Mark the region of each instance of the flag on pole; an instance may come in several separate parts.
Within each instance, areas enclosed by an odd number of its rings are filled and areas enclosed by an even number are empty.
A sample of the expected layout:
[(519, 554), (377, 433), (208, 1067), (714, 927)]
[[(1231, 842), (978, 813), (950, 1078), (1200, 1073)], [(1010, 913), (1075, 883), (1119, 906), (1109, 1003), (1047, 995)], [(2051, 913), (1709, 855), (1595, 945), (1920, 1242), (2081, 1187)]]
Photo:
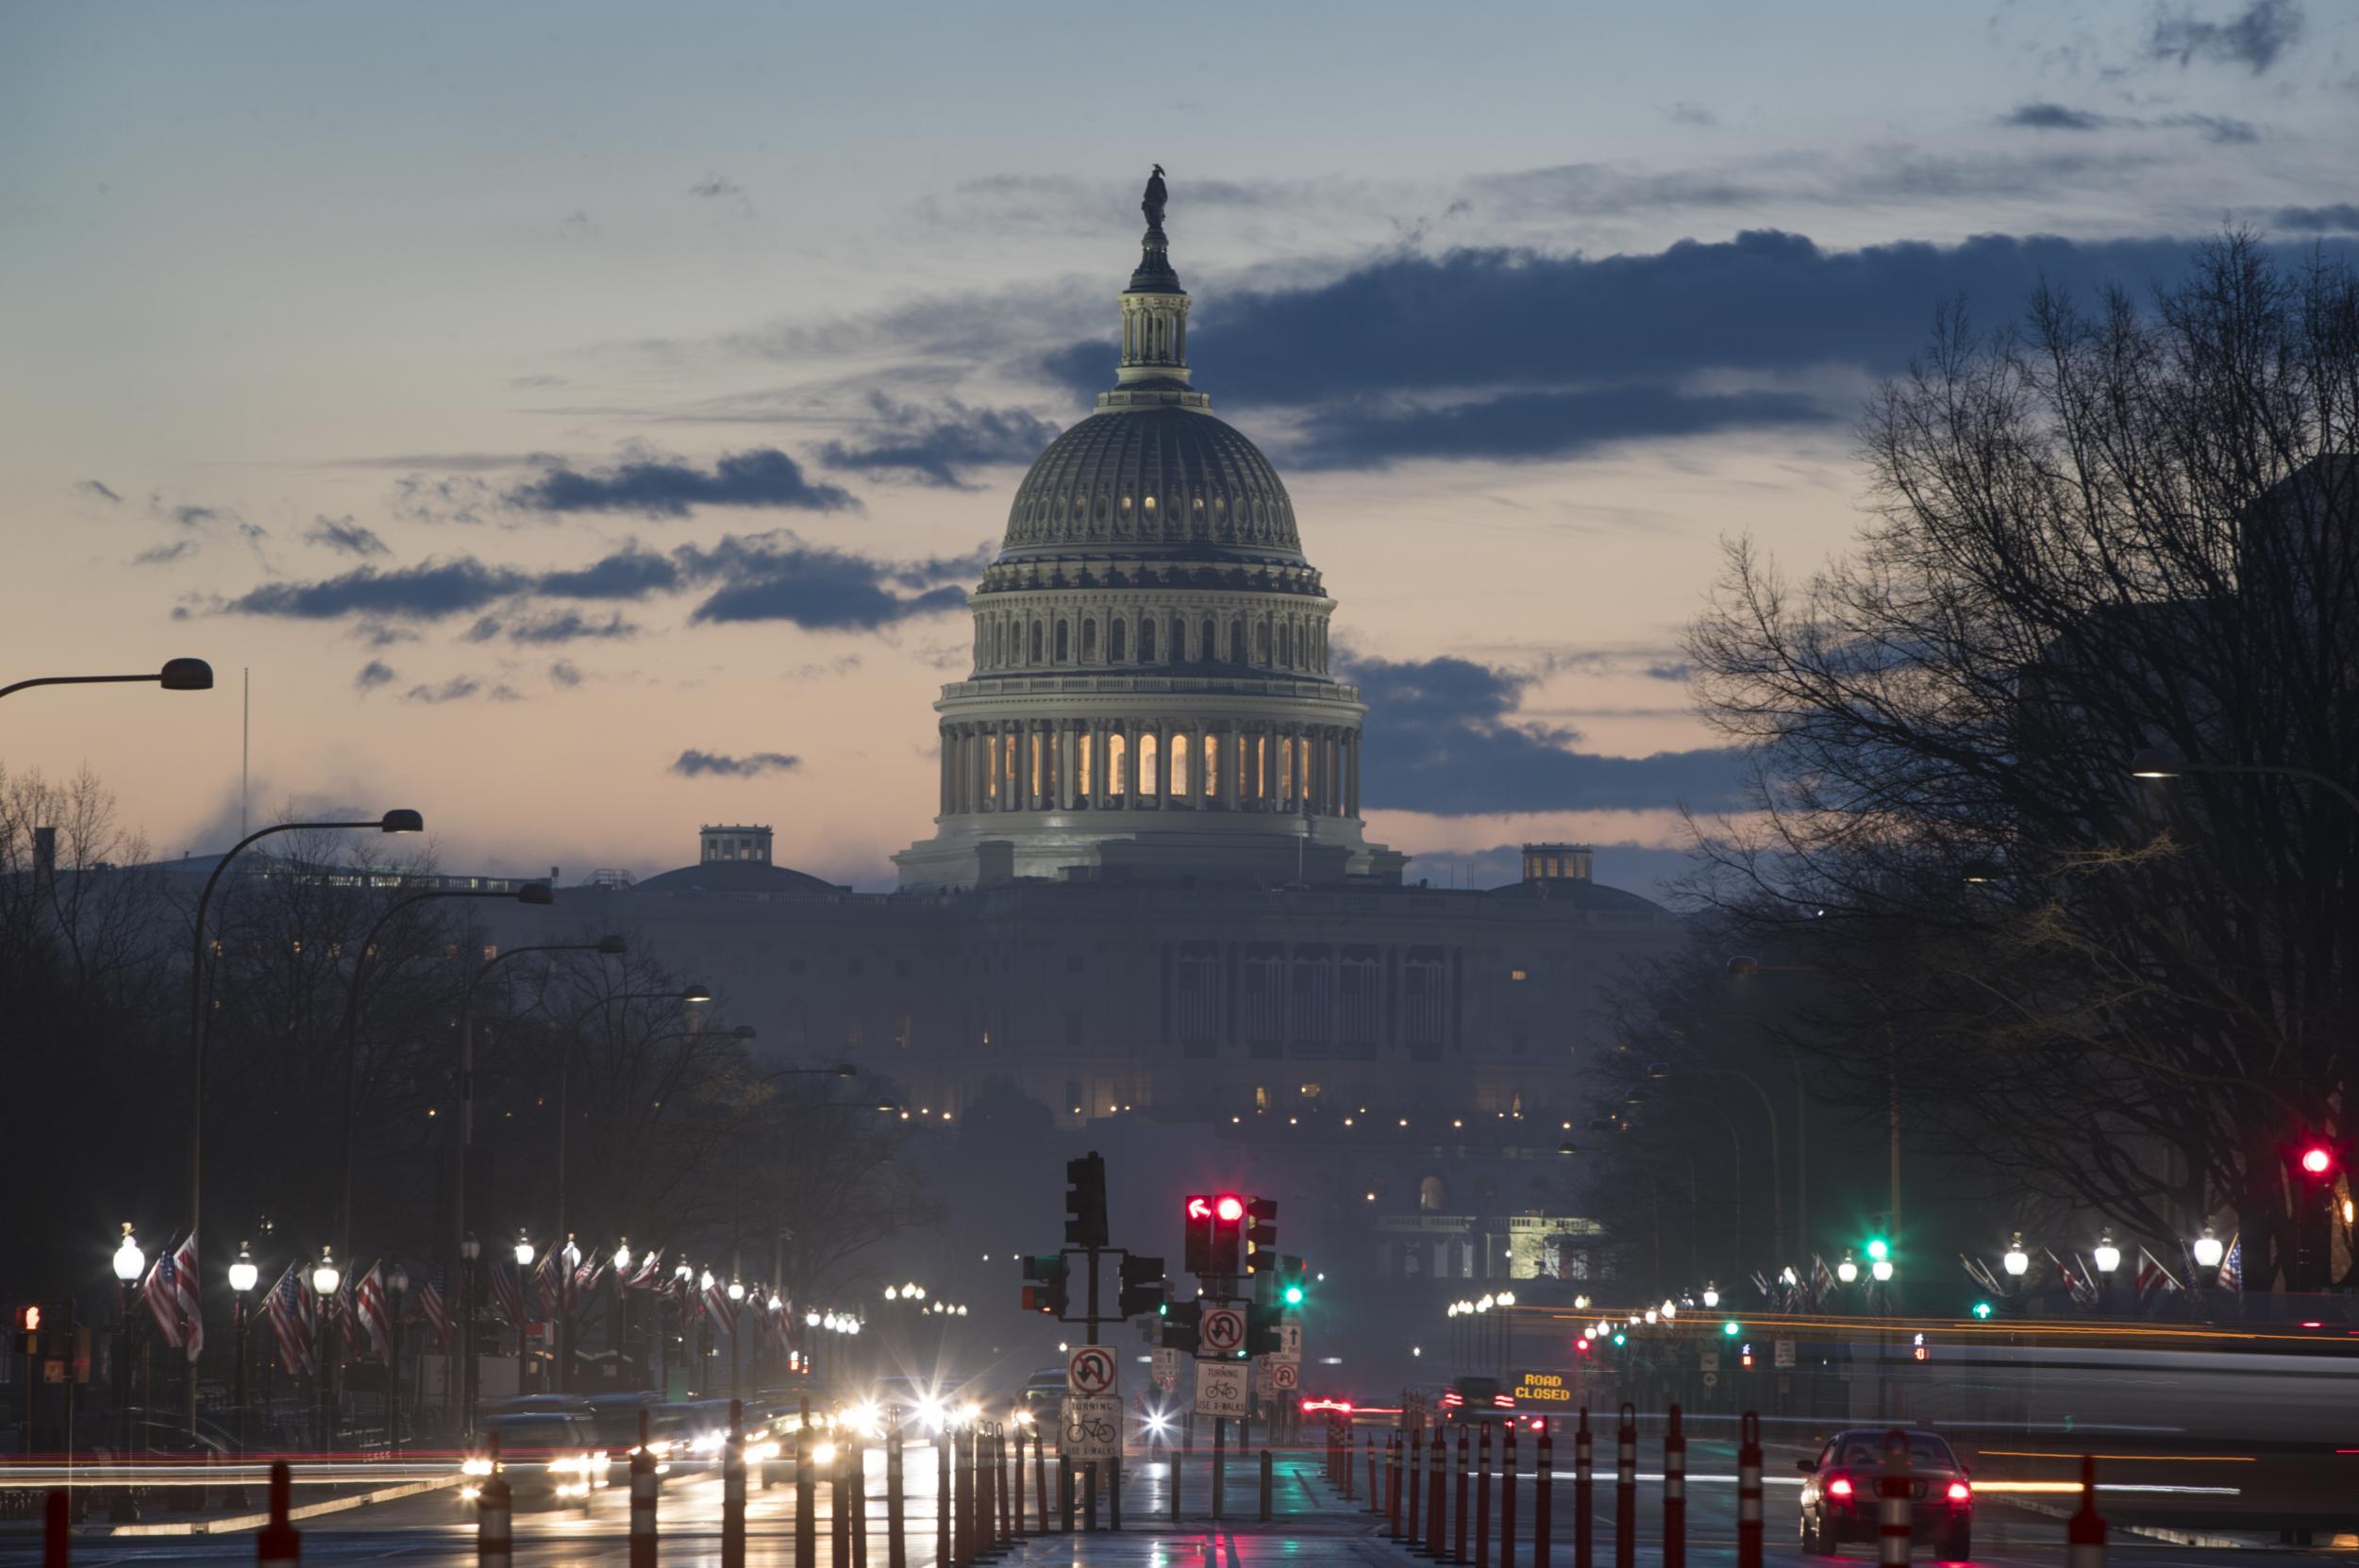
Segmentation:
[(644, 1291), (657, 1289), (661, 1281), (661, 1249), (649, 1249), (641, 1258), (635, 1270), (625, 1283), (627, 1289)]
[(2072, 1300), (2084, 1305), (2094, 1303), (2097, 1293), (2094, 1284), (2073, 1267), (2065, 1263), (2052, 1250), (2042, 1246), (2058, 1276), (2066, 1287)]
[(561, 1287), (559, 1281), (565, 1272), (558, 1260), (556, 1252), (552, 1250), (543, 1254), (534, 1270), (533, 1279), (537, 1316), (545, 1319), (557, 1316), (561, 1307)]
[(381, 1260), (374, 1263), (354, 1288), (354, 1313), (372, 1348), (382, 1363), (390, 1365), (392, 1361), (390, 1311), (380, 1270)]
[(203, 1351), (205, 1340), (196, 1230), (192, 1228), (181, 1242), (175, 1255), (174, 1285), (183, 1326), (179, 1342), (184, 1348), (190, 1364), (196, 1362)]
[(777, 1355), (782, 1360), (790, 1356), (794, 1347), (793, 1313), (791, 1305), (780, 1299), (776, 1307), (764, 1307), (764, 1326)]
[(291, 1263), (266, 1298), (266, 1309), (279, 1348), (281, 1362), (292, 1375), (310, 1371), (312, 1366), (312, 1337), (308, 1301), (295, 1264)]
[(596, 1290), (603, 1277), (607, 1266), (606, 1261), (594, 1251), (575, 1269), (572, 1302), (568, 1305), (575, 1305)]
[(1835, 1279), (1819, 1255), (1813, 1253), (1810, 1279), (1810, 1300), (1813, 1308), (1829, 1298), (1835, 1285)]
[(736, 1329), (737, 1309), (728, 1296), (726, 1285), (716, 1276), (712, 1283), (703, 1291), (703, 1303), (706, 1313), (713, 1320), (719, 1332), (734, 1335)]
[(444, 1275), (438, 1267), (435, 1276), (413, 1294), (414, 1308), (429, 1326), (437, 1349), (446, 1348), (449, 1343), (451, 1324)]
[(173, 1349), (180, 1348), (182, 1343), (176, 1284), (174, 1277), (177, 1270), (176, 1259), (171, 1251), (161, 1251), (153, 1261), (141, 1286), (141, 1294), (156, 1323), (159, 1335)]
[(2139, 1267), (2134, 1279), (2134, 1290), (2137, 1302), (2142, 1308), (2157, 1296), (2183, 1289), (2177, 1279), (2141, 1243)]
[(502, 1321), (511, 1326), (521, 1326), (526, 1321), (520, 1276), (520, 1267), (510, 1262), (494, 1259), (488, 1270), (493, 1285), (493, 1313)]
[(2243, 1290), (2241, 1269), (2241, 1240), (2239, 1232), (2232, 1241), (2223, 1258), (2218, 1274), (2218, 1283), (2221, 1288), (2241, 1293)]

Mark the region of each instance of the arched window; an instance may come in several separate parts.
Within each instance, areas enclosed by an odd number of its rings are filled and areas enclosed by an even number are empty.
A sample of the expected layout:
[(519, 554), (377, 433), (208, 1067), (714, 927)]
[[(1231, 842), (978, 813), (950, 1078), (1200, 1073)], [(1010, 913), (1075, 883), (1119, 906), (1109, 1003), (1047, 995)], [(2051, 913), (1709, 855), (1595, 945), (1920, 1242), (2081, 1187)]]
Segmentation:
[(1103, 793), (1119, 798), (1126, 792), (1126, 763), (1127, 738), (1117, 730), (1108, 734), (1105, 740), (1105, 785)]
[(1139, 641), (1139, 656), (1141, 662), (1153, 662), (1156, 659), (1156, 623), (1151, 617), (1143, 620), (1140, 626)]
[(1212, 618), (1206, 617), (1202, 622), (1199, 629), (1198, 655), (1199, 659), (1210, 661), (1217, 659), (1218, 655), (1215, 624)]
[(1282, 806), (1291, 806), (1296, 798), (1295, 783), (1296, 742), (1292, 737), (1285, 737), (1279, 743), (1279, 787), (1278, 799)]
[(1271, 627), (1264, 620), (1256, 626), (1254, 662), (1265, 666), (1269, 664), (1271, 652)]
[(1084, 619), (1081, 625), (1080, 657), (1082, 663), (1093, 662), (1096, 659), (1097, 626), (1094, 618)]
[(1170, 660), (1176, 663), (1184, 661), (1186, 657), (1186, 626), (1183, 619), (1175, 617), (1172, 624), (1170, 637)]
[(1444, 1205), (1445, 1188), (1442, 1179), (1437, 1176), (1427, 1176), (1419, 1183), (1419, 1209), (1428, 1212), (1439, 1212)]
[(1112, 622), (1109, 634), (1109, 661), (1118, 663), (1127, 659), (1127, 622), (1118, 619)]
[(1095, 778), (1094, 760), (1095, 736), (1084, 728), (1077, 739), (1077, 774), (1076, 786), (1078, 797), (1085, 807), (1093, 794)]
[(1207, 798), (1217, 796), (1221, 755), (1217, 734), (1209, 732), (1203, 737), (1200, 765), (1201, 794)]
[(1158, 737), (1152, 729), (1142, 731), (1138, 738), (1136, 776), (1137, 792), (1141, 796), (1151, 797), (1159, 793), (1160, 772), (1159, 768)]
[(1277, 649), (1279, 665), (1290, 667), (1294, 664), (1292, 628), (1291, 624), (1281, 621), (1278, 628)]
[(1069, 662), (1070, 657), (1069, 623), (1062, 619), (1056, 624), (1054, 647), (1056, 661), (1060, 663)]
[(1030, 661), (1036, 665), (1044, 659), (1044, 627), (1042, 623), (1036, 620), (1031, 626), (1030, 651)]
[(1185, 798), (1189, 792), (1187, 777), (1189, 737), (1184, 733), (1174, 733), (1170, 742), (1168, 793), (1175, 798)]

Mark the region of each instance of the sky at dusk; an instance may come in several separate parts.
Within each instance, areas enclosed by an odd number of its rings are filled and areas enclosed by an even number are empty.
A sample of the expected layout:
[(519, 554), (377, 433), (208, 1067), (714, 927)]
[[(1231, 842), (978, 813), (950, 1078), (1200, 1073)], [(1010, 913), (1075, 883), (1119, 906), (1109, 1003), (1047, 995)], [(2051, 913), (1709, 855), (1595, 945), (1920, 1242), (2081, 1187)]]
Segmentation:
[(1600, 878), (1651, 891), (1686, 840), (1680, 810), (1729, 808), (1738, 770), (1691, 709), (1680, 639), (1735, 535), (1806, 571), (1862, 525), (1865, 486), (1849, 433), (1866, 390), (1904, 366), (1946, 298), (1995, 321), (2037, 284), (2144, 289), (2225, 224), (2297, 250), (2359, 234), (2359, 8), (2342, 0), (2100, 4), (1188, 7), (1182, 11), (1036, 6), (21, 7), (0, 61), (0, 518), (9, 583), (0, 680), (209, 659), (223, 690), (24, 692), (0, 708), (0, 766), (98, 774), (159, 856), (223, 847), (239, 812), (239, 672), (252, 670), (254, 810), (417, 807), (448, 870), (654, 873), (693, 859), (699, 823), (773, 823), (780, 861), (866, 889), (891, 885), (890, 853), (932, 831), (934, 691), (968, 667), (964, 606), (1027, 463), (1112, 380), (1114, 297), (1137, 258), (1139, 185), (1163, 162), (1197, 386), (1277, 462), (1338, 609), (1336, 648), (1370, 704), (1364, 792), (1371, 836), (1417, 855), (1411, 877), (1512, 879), (1505, 845), (1538, 837), (1595, 840)]

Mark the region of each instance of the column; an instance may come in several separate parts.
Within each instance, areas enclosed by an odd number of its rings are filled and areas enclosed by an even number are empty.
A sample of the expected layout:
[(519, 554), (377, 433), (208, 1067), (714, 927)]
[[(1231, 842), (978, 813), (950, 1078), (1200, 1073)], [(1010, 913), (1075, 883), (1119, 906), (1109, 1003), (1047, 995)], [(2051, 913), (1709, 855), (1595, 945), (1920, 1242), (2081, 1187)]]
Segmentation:
[(1263, 753), (1260, 769), (1262, 779), (1261, 809), (1264, 811), (1280, 810), (1278, 783), (1280, 759), (1280, 726), (1273, 723), (1263, 725), (1260, 740)]
[(1208, 761), (1206, 747), (1213, 726), (1199, 720), (1191, 726), (1192, 733), (1189, 797), (1191, 809), (1210, 809), (1211, 784), (1216, 772), (1216, 759)]
[(1059, 802), (1061, 809), (1070, 810), (1076, 809), (1078, 770), (1077, 725), (1070, 720), (1059, 725), (1058, 741), (1060, 750)]
[(1360, 815), (1359, 782), (1362, 732), (1356, 728), (1347, 731), (1347, 814), (1356, 820)]
[(946, 814), (950, 811), (952, 748), (949, 726), (945, 725), (938, 732), (938, 814)]
[(1222, 809), (1233, 811), (1237, 809), (1241, 760), (1239, 743), (1239, 726), (1232, 720), (1220, 726), (1221, 739), (1217, 788), (1217, 796)]

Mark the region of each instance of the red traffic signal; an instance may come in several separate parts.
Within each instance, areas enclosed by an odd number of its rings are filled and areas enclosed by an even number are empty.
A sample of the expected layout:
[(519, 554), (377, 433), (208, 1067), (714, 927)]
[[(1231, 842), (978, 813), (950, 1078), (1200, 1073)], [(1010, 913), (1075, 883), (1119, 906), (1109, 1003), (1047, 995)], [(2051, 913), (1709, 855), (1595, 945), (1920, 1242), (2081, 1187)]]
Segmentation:
[(17, 1311), (17, 1328), (27, 1333), (34, 1333), (40, 1329), (42, 1319), (42, 1310), (39, 1305), (26, 1305)]
[(2332, 1151), (2322, 1144), (2313, 1144), (2304, 1148), (2299, 1159), (2300, 1167), (2311, 1176), (2319, 1177), (2329, 1175), (2333, 1170), (2334, 1161)]
[(1213, 1200), (1215, 1217), (1223, 1224), (1232, 1225), (1238, 1222), (1245, 1213), (1246, 1206), (1245, 1199), (1236, 1194), (1221, 1194)]

